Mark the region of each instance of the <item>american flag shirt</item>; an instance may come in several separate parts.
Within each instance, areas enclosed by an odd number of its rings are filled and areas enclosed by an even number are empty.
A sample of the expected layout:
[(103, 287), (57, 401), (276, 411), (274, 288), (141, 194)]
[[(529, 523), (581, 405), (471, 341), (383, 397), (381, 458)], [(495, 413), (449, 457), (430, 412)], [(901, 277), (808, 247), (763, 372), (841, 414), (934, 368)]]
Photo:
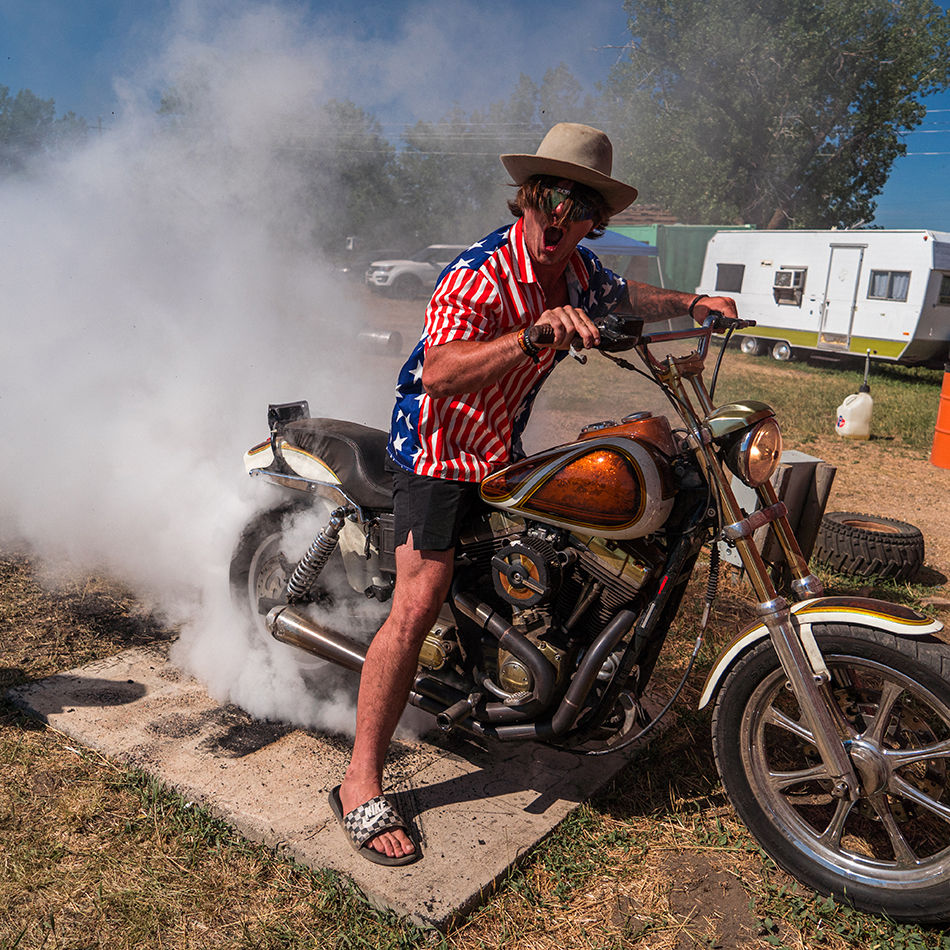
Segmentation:
[[(534, 274), (524, 237), (524, 222), (520, 217), (514, 224), (500, 228), (464, 252), (443, 270), (426, 312), (424, 333), (399, 374), (388, 448), (392, 460), (408, 472), (457, 481), (478, 482), (520, 456), (520, 440), (538, 389), (566, 352), (542, 347), (537, 365), (527, 357), (498, 381), (476, 392), (441, 398), (430, 397), (423, 388), (422, 376), (426, 355), (432, 347), (458, 340), (488, 341), (534, 323), (546, 308), (543, 291)], [(589, 249), (577, 247), (570, 258), (566, 271), (569, 303), (594, 318), (608, 313), (623, 297), (626, 282), (605, 268)]]

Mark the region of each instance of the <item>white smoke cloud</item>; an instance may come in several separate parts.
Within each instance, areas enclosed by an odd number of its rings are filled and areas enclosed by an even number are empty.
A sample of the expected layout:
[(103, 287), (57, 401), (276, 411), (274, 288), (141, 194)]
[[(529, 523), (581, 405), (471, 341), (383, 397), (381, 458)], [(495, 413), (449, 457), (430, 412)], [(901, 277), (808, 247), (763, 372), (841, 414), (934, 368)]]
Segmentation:
[[(278, 651), (247, 638), (228, 601), (228, 563), (241, 527), (263, 500), (242, 470), (242, 453), (266, 435), (266, 404), (308, 397), (314, 413), (384, 425), (392, 399), (392, 380), (361, 373), (351, 331), (364, 318), (308, 244), (295, 173), (274, 146), (282, 130), (322, 100), (328, 58), (314, 43), (301, 40), (294, 12), (228, 3), (211, 19), (206, 4), (180, 7), (178, 29), (160, 53), (120, 89), (123, 105), (112, 129), (80, 152), (31, 178), (0, 182), (0, 425), (8, 453), (0, 472), (0, 528), (5, 537), (26, 539), (39, 554), (118, 577), (163, 609), (169, 621), (185, 624), (175, 657), (207, 682), (215, 698), (236, 701), (254, 714), (343, 728), (349, 714), (306, 693), (297, 668)], [(191, 84), (202, 89), (200, 134), (174, 129), (156, 114), (155, 90)]]
[[(404, 120), (438, 119), (457, 101), (468, 111), (507, 97), (523, 71), (536, 77), (565, 59), (583, 79), (576, 55), (595, 45), (588, 32), (620, 0), (590, 0), (580, 24), (575, 3), (550, 5), (539, 24), (535, 9), (492, 0), (429, 0), (401, 5), (398, 16), (385, 4), (318, 14), (306, 3), (235, 0), (178, 0), (165, 19), (146, 21), (133, 40), (136, 67), (114, 83), (120, 108), (86, 149), (26, 180), (0, 182), (0, 421), (6, 452), (0, 471), (0, 539), (25, 539), (42, 557), (119, 577), (184, 628), (174, 657), (203, 680), (216, 699), (235, 701), (255, 715), (338, 729), (350, 728), (352, 712), (333, 691), (323, 697), (305, 689), (306, 675), (272, 642), (252, 639), (229, 605), (228, 563), (241, 527), (266, 500), (241, 469), (243, 451), (266, 436), (266, 404), (307, 397), (313, 413), (387, 426), (396, 368), (381, 373), (363, 363), (352, 329), (372, 320), (314, 257), (297, 174), (279, 147), (287, 128), (314, 122), (314, 107), (331, 97), (351, 99), (373, 113), (390, 106)], [(162, 92), (197, 93), (194, 131), (155, 114)], [(362, 22), (374, 9), (393, 24)]]

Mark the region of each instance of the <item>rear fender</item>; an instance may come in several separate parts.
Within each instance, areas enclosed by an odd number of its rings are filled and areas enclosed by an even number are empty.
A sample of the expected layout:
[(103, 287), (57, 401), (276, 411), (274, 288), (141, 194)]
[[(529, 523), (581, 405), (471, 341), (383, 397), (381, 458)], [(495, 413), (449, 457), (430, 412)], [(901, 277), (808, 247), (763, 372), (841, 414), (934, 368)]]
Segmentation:
[[(901, 637), (913, 639), (933, 635), (943, 629), (943, 623), (924, 616), (909, 608), (872, 599), (843, 597), (823, 597), (794, 603), (790, 608), (792, 624), (805, 641), (812, 641), (812, 628), (818, 624), (853, 624), (882, 630)], [(707, 677), (698, 707), (705, 708), (714, 697), (721, 683), (736, 660), (760, 641), (769, 637), (769, 632), (764, 623), (756, 622), (743, 629), (726, 647), (716, 660)]]
[(280, 439), (278, 443), (278, 456), (275, 457), (272, 439), (256, 445), (246, 452), (244, 458), (245, 467), (249, 475), (267, 480), (281, 487), (318, 496), (332, 503), (334, 507), (343, 505), (354, 510), (359, 520), (364, 521), (363, 511), (343, 492), (341, 480), (321, 459), (287, 444), (286, 440)]

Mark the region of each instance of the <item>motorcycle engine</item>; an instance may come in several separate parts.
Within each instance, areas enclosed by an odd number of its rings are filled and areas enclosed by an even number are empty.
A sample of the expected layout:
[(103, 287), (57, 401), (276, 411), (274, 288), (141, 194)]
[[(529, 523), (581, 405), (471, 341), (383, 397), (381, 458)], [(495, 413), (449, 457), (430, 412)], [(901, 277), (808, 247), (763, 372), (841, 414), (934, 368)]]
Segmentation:
[[(530, 522), (526, 524), (495, 511), (476, 520), (460, 540), (463, 558), (487, 580), (488, 575), (497, 598), (513, 608), (512, 627), (534, 645), (560, 675), (564, 659), (571, 651), (570, 642), (593, 640), (619, 608), (633, 601), (663, 556), (649, 538), (618, 542), (596, 538), (571, 539), (565, 531)], [(492, 663), (486, 658), (486, 670), (497, 685), (492, 691), (507, 702), (516, 702), (534, 689), (533, 674), (518, 657), (499, 647)], [(425, 655), (429, 668), (439, 669), (445, 656), (446, 643), (434, 639)], [(575, 614), (582, 598), (588, 598), (586, 605), (567, 632), (564, 622)]]
[[(564, 650), (546, 636), (549, 632), (549, 618), (546, 611), (529, 608), (514, 613), (513, 626), (533, 644), (553, 667), (559, 673)], [(499, 649), (497, 661), (498, 665), (498, 681), (504, 691), (513, 696), (528, 694), (534, 689), (534, 679), (532, 673), (519, 658), (503, 649)]]

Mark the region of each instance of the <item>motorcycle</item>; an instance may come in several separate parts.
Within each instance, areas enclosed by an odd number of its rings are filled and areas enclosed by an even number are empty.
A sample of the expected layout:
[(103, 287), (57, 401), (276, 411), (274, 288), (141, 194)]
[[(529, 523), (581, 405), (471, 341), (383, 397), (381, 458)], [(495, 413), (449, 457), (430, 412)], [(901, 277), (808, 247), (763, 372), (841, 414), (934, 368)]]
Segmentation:
[[(479, 503), (462, 530), (450, 593), (421, 650), (410, 703), (434, 715), (439, 727), (501, 742), (537, 741), (590, 756), (613, 753), (647, 737), (673, 706), (693, 668), (717, 585), (719, 544), (736, 549), (758, 603), (757, 617), (719, 654), (707, 676), (698, 706), (711, 709), (712, 748), (726, 795), (763, 850), (785, 871), (819, 893), (895, 920), (933, 923), (950, 919), (950, 649), (935, 636), (943, 626), (910, 609), (872, 599), (824, 596), (821, 582), (809, 569), (770, 479), (782, 456), (782, 436), (772, 408), (752, 400), (716, 406), (714, 390), (729, 336), (753, 323), (711, 314), (701, 327), (644, 335), (641, 319), (614, 313), (599, 321), (602, 354), (621, 368), (646, 375), (668, 396), (678, 422), (642, 411), (585, 427), (576, 440), (513, 462), (481, 482)], [(245, 453), (247, 471), (289, 491), (293, 499), (259, 515), (244, 530), (231, 563), (232, 590), (273, 638), (358, 674), (367, 648), (332, 619), (367, 598), (385, 608), (395, 576), (392, 496), (384, 464), (388, 433), (350, 422), (310, 418), (306, 401), (268, 407), (270, 437)], [(643, 701), (702, 550), (709, 549), (709, 574), (704, 615), (686, 672), (661, 712), (651, 717)], [(778, 591), (752, 536), (768, 524), (784, 551), (790, 601)], [(290, 551), (291, 527), (302, 514), (317, 511), (322, 526), (305, 551)], [(746, 512), (736, 500), (732, 477), (754, 489), (759, 507)], [(710, 383), (704, 379), (713, 333), (726, 334)], [(634, 350), (643, 368), (626, 361)]]

